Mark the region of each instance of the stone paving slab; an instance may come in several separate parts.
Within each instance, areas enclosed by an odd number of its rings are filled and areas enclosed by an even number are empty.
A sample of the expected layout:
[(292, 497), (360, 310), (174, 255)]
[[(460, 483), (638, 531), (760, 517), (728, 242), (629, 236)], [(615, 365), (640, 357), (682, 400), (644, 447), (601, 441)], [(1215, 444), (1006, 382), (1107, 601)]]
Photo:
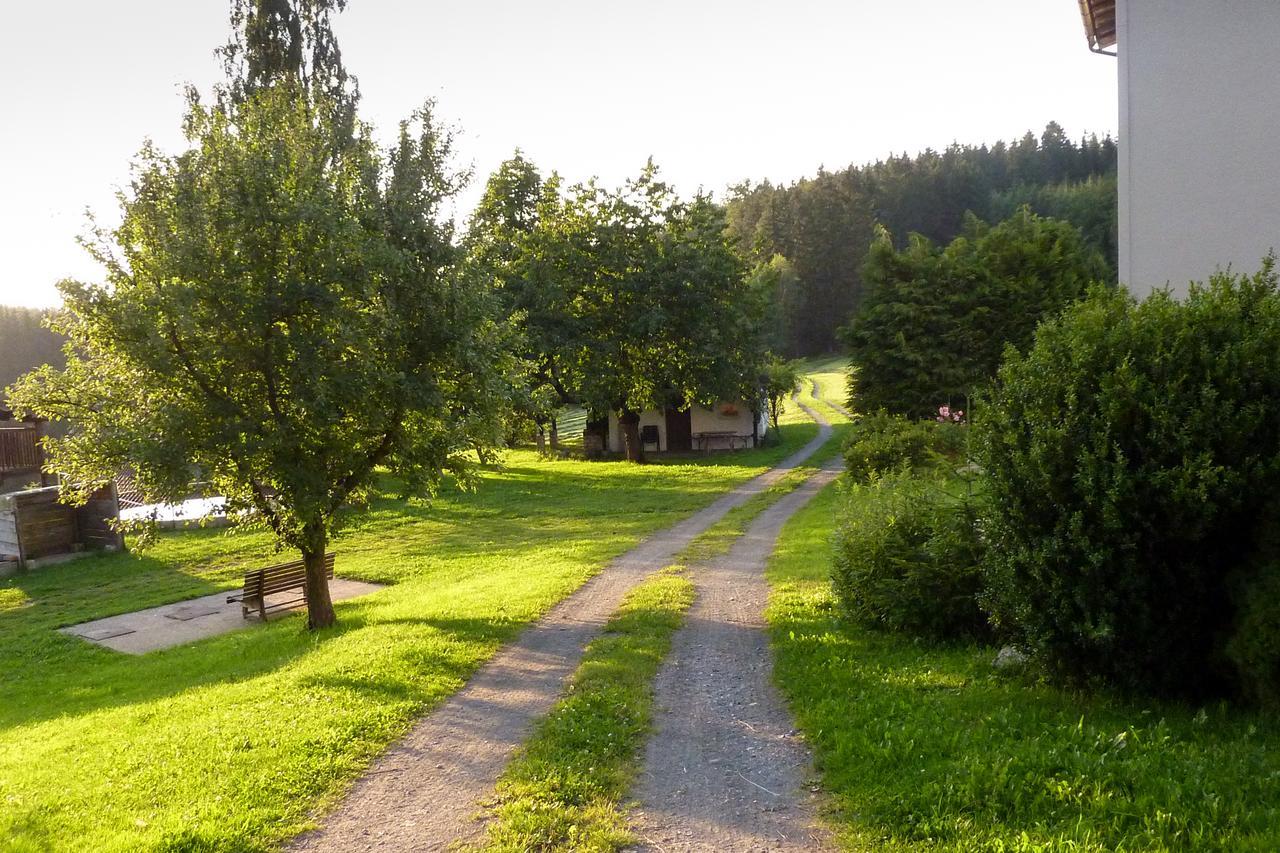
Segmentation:
[[(261, 624), (256, 614), (245, 620), (239, 603), (227, 603), (225, 598), (237, 592), (232, 589), (196, 598), (62, 628), (60, 632), (124, 653), (140, 654), (168, 648)], [(331, 598), (336, 602), (368, 594), (383, 589), (385, 585), (335, 578), (330, 581)], [(268, 605), (275, 598), (287, 599), (295, 596), (296, 592), (287, 592), (277, 596), (268, 596)], [(294, 609), (300, 609), (304, 606), (299, 603)]]

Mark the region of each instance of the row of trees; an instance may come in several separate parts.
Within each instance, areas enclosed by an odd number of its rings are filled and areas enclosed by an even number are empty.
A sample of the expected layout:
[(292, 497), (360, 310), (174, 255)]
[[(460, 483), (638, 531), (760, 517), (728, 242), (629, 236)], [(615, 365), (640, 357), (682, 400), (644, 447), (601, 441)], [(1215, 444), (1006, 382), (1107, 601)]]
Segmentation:
[(1024, 207), (996, 226), (990, 226), (970, 214), (961, 235), (943, 248), (916, 234), (904, 249), (897, 249), (889, 232), (880, 228), (863, 270), (867, 290), (849, 325), (840, 331), (856, 369), (850, 373), (850, 404), (862, 411), (884, 410), (913, 417), (932, 417), (943, 404), (967, 411), (971, 395), (993, 379), (1008, 345), (1025, 352), (1040, 321), (1084, 296), (1091, 285), (1108, 279), (1108, 265), (1069, 222), (1039, 217)]
[(872, 164), (819, 174), (787, 186), (745, 183), (735, 188), (728, 204), (728, 222), (737, 246), (754, 272), (755, 285), (769, 296), (768, 335), (782, 353), (807, 356), (836, 349), (838, 332), (867, 291), (862, 269), (879, 227), (886, 229), (900, 249), (916, 234), (943, 245), (963, 233), (969, 213), (991, 222), (1003, 220), (1025, 204), (1038, 214), (1063, 219), (1080, 228), (1089, 242), (1115, 267), (1116, 147), (1113, 139), (1090, 136), (1075, 143), (1054, 122), (1038, 137), (1029, 133), (1017, 142), (977, 146), (953, 145), (941, 152), (929, 150), (915, 156), (901, 155)]
[(765, 363), (757, 338), (760, 309), (727, 236), (724, 211), (704, 195), (681, 201), (651, 165), (618, 190), (589, 183), (565, 189), (517, 155), (494, 175), (468, 231), (460, 240), (440, 210), (465, 179), (450, 166), (452, 139), (426, 104), (401, 123), (394, 144), (384, 150), (358, 115), (359, 91), (342, 64), (330, 20), (344, 0), (232, 0), (232, 41), (221, 51), (227, 76), (208, 102), (189, 90), (185, 151), (172, 156), (147, 145), (140, 154), (117, 229), (96, 229), (86, 243), (106, 272), (103, 284), (65, 281), (54, 330), (68, 338), (65, 368), (46, 364), (13, 385), (14, 407), (72, 425), (49, 449), (49, 460), (78, 499), (126, 466), (152, 500), (178, 500), (197, 474), (227, 498), (228, 514), (270, 527), (280, 545), (299, 550), (306, 565), (309, 627), (320, 629), (336, 621), (323, 568), (327, 543), (349, 510), (367, 501), (379, 469), (389, 469), (409, 493), (430, 494), (448, 473), (465, 483), (474, 459), (500, 443), (514, 416), (542, 424), (566, 401), (620, 416), (630, 457), (639, 460), (638, 411), (753, 392)]

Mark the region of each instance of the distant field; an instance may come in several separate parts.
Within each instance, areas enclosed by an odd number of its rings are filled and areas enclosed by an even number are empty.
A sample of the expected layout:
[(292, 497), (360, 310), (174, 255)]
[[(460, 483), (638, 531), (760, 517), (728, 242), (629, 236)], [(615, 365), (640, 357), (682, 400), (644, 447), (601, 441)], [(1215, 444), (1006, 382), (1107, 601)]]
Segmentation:
[(582, 439), (586, 421), (586, 411), (579, 407), (570, 407), (561, 411), (557, 418), (558, 439), (564, 446), (574, 449), (580, 449), (582, 445)]
[[(824, 356), (802, 361), (803, 380), (798, 393), (799, 401), (815, 409), (832, 424), (848, 423), (848, 418), (839, 411), (824, 402), (829, 399), (843, 406), (847, 393), (846, 388), (848, 359), (843, 356)], [(809, 418), (789, 399), (785, 404), (781, 423), (802, 423)], [(814, 381), (818, 386), (819, 397), (815, 397), (812, 390)]]

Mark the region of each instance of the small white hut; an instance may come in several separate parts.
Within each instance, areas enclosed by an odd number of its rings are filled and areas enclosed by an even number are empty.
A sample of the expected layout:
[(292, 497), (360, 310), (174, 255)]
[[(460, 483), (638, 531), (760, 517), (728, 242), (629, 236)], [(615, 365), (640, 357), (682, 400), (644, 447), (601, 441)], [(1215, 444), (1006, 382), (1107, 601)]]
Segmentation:
[[(696, 405), (679, 411), (673, 408), (645, 410), (640, 414), (639, 429), (642, 449), (649, 453), (747, 449), (759, 445), (768, 429), (767, 415), (753, 411), (749, 404), (738, 401), (718, 401), (712, 408)], [(610, 413), (608, 420), (607, 450), (614, 453), (621, 453), (625, 450), (623, 436), (616, 413)]]

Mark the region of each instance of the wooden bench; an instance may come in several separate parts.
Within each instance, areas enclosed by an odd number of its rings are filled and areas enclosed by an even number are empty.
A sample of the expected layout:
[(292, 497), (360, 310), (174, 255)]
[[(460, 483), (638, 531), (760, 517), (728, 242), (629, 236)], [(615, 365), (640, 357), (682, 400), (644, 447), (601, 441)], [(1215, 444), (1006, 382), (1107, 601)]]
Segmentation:
[[(306, 602), (306, 573), (304, 561), (298, 561), (274, 565), (246, 572), (242, 594), (227, 597), (227, 603), (241, 603), (243, 618), (249, 618), (251, 610), (256, 609), (263, 621), (267, 621), (268, 612), (290, 609), (299, 604)], [(326, 578), (334, 578), (335, 553), (325, 553), (324, 560)], [(267, 597), (300, 589), (301, 595), (297, 597), (267, 602)]]
[(724, 448), (731, 450), (735, 449), (738, 442), (742, 442), (742, 449), (748, 447), (751, 441), (751, 436), (741, 435), (734, 431), (706, 431), (692, 434), (698, 450), (703, 451), (713, 448), (709, 445), (718, 444)]

